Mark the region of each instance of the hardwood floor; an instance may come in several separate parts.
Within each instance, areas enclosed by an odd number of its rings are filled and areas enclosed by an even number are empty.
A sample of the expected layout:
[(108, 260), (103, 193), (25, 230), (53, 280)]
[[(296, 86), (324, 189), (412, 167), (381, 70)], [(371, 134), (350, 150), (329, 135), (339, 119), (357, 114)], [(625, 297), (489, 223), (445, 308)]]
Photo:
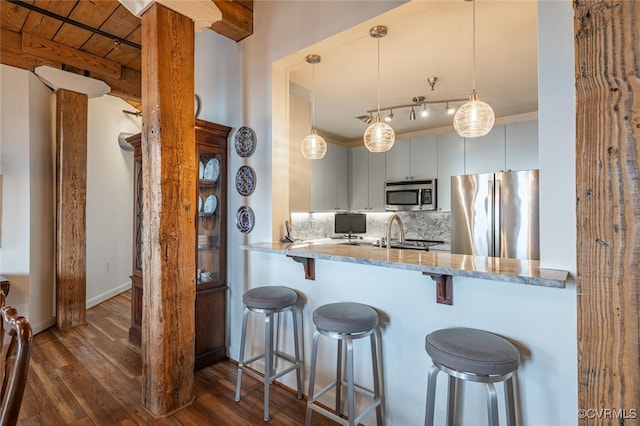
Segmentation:
[[(19, 425), (254, 425), (262, 424), (290, 426), (304, 424), (306, 400), (298, 400), (293, 392), (278, 385), (271, 386), (270, 423), (263, 422), (263, 384), (244, 374), (241, 402), (234, 402), (237, 366), (229, 361), (219, 363), (195, 373), (194, 400), (191, 405), (163, 419), (154, 419), (141, 405), (141, 362), (139, 350), (128, 343), (128, 327), (130, 319), (130, 292), (125, 292), (87, 311), (88, 325), (62, 331), (52, 328), (35, 336), (28, 381), (19, 419)], [(337, 424), (315, 413), (313, 417), (313, 425), (332, 425)]]

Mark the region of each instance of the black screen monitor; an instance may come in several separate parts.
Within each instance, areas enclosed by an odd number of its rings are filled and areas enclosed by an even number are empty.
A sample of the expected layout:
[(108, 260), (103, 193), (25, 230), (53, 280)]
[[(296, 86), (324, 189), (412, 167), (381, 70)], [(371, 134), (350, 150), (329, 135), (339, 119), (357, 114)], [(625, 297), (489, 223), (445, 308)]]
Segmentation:
[(336, 234), (361, 234), (366, 233), (366, 215), (362, 213), (335, 213), (334, 226), (335, 224), (334, 230)]

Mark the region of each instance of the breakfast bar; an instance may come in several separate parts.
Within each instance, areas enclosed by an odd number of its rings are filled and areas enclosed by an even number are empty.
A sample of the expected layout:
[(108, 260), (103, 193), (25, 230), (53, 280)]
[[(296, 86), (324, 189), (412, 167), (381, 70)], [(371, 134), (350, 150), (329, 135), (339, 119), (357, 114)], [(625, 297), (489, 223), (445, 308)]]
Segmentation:
[(255, 243), (240, 246), (245, 250), (283, 254), (304, 265), (306, 279), (315, 280), (315, 259), (319, 259), (417, 271), (432, 277), (437, 286), (437, 303), (452, 304), (452, 289), (454, 276), (485, 279), (513, 283), (547, 287), (564, 288), (569, 275), (568, 271), (541, 268), (539, 261), (453, 254), (442, 252), (378, 247), (374, 245), (359, 245), (322, 240), (296, 243)]

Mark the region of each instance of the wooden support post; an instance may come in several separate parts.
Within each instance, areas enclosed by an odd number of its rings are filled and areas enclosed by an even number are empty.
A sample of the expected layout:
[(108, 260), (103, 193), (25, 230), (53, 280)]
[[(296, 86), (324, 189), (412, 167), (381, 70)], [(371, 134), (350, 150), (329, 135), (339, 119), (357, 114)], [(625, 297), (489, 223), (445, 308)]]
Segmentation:
[(640, 1), (579, 0), (574, 2), (576, 62), (576, 154), (577, 275), (576, 282), (577, 292), (578, 414), (583, 410), (611, 410), (614, 414), (593, 420), (588, 416), (580, 416), (577, 424), (637, 424), (640, 407), (640, 268), (640, 221), (638, 215), (640, 208), (640, 74), (639, 66), (640, 46), (638, 39), (640, 16)]
[(191, 20), (155, 2), (142, 16), (142, 102), (144, 106), (142, 115), (143, 219), (143, 248), (142, 252), (143, 286), (142, 344), (143, 362), (143, 404), (153, 415), (164, 416), (190, 403), (192, 399), (194, 376), (195, 282), (196, 272), (196, 164), (194, 100), (194, 26)]
[(57, 92), (56, 101), (56, 182), (57, 186), (56, 209), (56, 299), (57, 313), (56, 323), (58, 328), (63, 328), (86, 324), (86, 183), (87, 161), (87, 123), (88, 99), (86, 95), (62, 89)]

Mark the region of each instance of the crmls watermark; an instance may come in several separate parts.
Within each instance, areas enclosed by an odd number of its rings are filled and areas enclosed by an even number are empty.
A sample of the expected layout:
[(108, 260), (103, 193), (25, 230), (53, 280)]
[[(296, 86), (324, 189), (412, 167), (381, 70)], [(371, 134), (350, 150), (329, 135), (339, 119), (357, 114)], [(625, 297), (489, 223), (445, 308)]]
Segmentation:
[(603, 408), (598, 409), (579, 409), (577, 414), (579, 418), (584, 419), (638, 419), (638, 413), (635, 408), (631, 409)]

